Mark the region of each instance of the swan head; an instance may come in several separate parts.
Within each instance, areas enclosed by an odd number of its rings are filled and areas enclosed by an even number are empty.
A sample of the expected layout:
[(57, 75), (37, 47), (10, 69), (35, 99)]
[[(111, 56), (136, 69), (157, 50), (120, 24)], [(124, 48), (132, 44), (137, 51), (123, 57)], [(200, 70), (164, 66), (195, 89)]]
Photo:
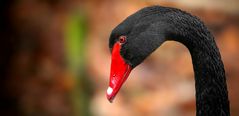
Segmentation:
[[(144, 61), (144, 59), (148, 56), (165, 41), (164, 38), (164, 33), (162, 29), (165, 27), (161, 25), (164, 23), (160, 23), (156, 22), (160, 17), (152, 15), (152, 16), (147, 17), (143, 17), (148, 10), (152, 7), (148, 7), (141, 10), (132, 15), (127, 18), (117, 26), (115, 27), (111, 33), (109, 40), (109, 47), (112, 55), (111, 56), (111, 66), (109, 86), (106, 95), (109, 101), (112, 102), (114, 98), (120, 89), (121, 87), (128, 77), (131, 71), (131, 70)], [(160, 25), (162, 26), (159, 30), (158, 26)]]

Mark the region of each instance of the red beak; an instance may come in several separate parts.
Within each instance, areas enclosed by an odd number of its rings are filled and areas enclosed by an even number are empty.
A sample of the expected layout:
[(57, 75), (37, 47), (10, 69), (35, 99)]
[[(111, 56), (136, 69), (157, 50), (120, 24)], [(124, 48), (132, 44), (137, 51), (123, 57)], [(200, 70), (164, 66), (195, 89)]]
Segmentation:
[(112, 102), (114, 98), (120, 89), (122, 85), (128, 77), (132, 69), (130, 65), (127, 64), (121, 56), (120, 53), (121, 45), (118, 41), (114, 46), (112, 52), (111, 70), (110, 75), (110, 79), (109, 86), (107, 90), (107, 99), (111, 102)]

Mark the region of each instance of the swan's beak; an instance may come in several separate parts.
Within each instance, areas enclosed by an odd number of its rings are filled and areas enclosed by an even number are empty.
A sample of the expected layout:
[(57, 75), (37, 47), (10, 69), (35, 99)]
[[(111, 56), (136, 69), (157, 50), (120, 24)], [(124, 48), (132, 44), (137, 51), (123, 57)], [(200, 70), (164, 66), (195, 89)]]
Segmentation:
[(127, 64), (121, 56), (120, 53), (121, 45), (118, 43), (116, 43), (113, 48), (112, 53), (111, 67), (110, 76), (109, 87), (108, 87), (106, 95), (108, 100), (111, 102), (113, 102), (113, 100), (116, 95), (125, 81), (128, 77), (132, 69), (130, 65)]

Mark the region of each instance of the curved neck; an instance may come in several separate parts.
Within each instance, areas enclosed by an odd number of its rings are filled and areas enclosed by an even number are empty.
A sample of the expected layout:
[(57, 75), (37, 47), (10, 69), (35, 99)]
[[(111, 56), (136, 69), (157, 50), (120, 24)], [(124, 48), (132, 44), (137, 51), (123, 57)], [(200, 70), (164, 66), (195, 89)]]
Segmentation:
[[(225, 73), (224, 68), (218, 48), (217, 48), (212, 36), (208, 36), (207, 38), (197, 38), (200, 41), (196, 42), (195, 42), (194, 46), (182, 42), (189, 50), (191, 54), (192, 59), (195, 78), (196, 100), (197, 116), (207, 116), (205, 115), (211, 116), (215, 115), (216, 116), (229, 116), (230, 114), (229, 108), (228, 93), (226, 83)], [(193, 42), (196, 38), (193, 39), (188, 39), (189, 43)]]
[(195, 76), (196, 100), (197, 116), (229, 116), (230, 114), (229, 108), (228, 93), (226, 83), (225, 73), (223, 63), (218, 49), (214, 40), (214, 38), (201, 21), (195, 17), (188, 14), (183, 14), (185, 15), (180, 15), (179, 20), (170, 18), (167, 22), (170, 25), (166, 29), (166, 38), (173, 38), (168, 40), (174, 40), (183, 43), (189, 50), (191, 54)]

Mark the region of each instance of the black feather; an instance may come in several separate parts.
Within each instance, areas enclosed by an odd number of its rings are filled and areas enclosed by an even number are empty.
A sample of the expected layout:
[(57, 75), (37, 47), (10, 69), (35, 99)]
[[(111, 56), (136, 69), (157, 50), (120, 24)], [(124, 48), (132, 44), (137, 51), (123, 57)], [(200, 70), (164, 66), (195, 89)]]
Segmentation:
[(144, 59), (148, 56), (164, 42), (168, 40), (172, 40), (180, 42), (184, 44), (189, 50), (191, 54), (195, 76), (196, 100), (197, 116), (230, 116), (228, 94), (225, 75), (224, 66), (218, 49), (214, 40), (214, 38), (200, 19), (188, 13), (179, 9), (166, 7), (156, 6), (150, 6), (142, 9), (127, 18), (112, 31), (109, 41), (109, 45), (110, 49), (111, 49), (118, 38), (118, 36), (123, 35), (127, 36), (127, 42), (122, 46), (121, 51), (121, 55), (127, 63), (131, 65), (133, 68), (140, 64)]

